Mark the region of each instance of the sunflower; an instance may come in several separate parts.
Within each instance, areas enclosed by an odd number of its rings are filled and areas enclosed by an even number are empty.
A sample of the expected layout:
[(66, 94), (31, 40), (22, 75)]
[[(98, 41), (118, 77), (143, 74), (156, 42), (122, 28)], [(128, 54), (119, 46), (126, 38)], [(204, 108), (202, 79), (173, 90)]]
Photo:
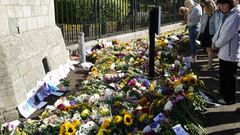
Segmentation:
[(189, 84), (192, 85), (196, 85), (197, 83), (197, 79), (195, 77), (191, 76), (189, 78)]
[(182, 81), (184, 84), (188, 84), (189, 80), (189, 77), (187, 76), (183, 78)]
[(196, 85), (197, 84), (197, 80), (196, 77), (192, 76), (187, 76), (183, 78), (183, 83), (190, 85)]
[(123, 117), (118, 115), (114, 117), (114, 123), (118, 124), (121, 123), (122, 119), (122, 118)]
[(71, 123), (70, 122), (66, 122), (64, 123), (60, 126), (60, 128), (59, 135), (75, 135), (76, 130), (75, 126)]
[(126, 126), (130, 126), (133, 122), (132, 115), (130, 114), (125, 114), (124, 117), (124, 123)]

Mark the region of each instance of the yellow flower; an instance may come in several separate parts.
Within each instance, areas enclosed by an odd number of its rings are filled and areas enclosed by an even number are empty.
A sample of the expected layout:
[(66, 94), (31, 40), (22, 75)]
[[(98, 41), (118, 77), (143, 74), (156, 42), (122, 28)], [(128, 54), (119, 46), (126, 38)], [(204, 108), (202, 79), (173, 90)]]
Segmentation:
[(122, 117), (118, 115), (114, 117), (114, 123), (118, 124), (121, 123), (122, 119)]
[(115, 45), (119, 45), (120, 44), (120, 40), (115, 39), (115, 40), (112, 41), (112, 44)]
[(126, 42), (125, 45), (128, 46), (131, 44), (128, 42)]
[(192, 85), (196, 85), (197, 83), (197, 79), (195, 77), (191, 76), (189, 78), (189, 84)]
[(190, 85), (196, 85), (197, 84), (197, 80), (196, 77), (192, 76), (187, 76), (183, 78), (183, 83)]
[(124, 117), (124, 123), (126, 126), (130, 126), (133, 122), (132, 115), (130, 114), (125, 114)]
[(64, 109), (64, 111), (68, 112), (74, 107), (70, 106), (65, 106)]
[(127, 115), (125, 114), (131, 115), (128, 111), (124, 110), (122, 110), (120, 114), (123, 115)]
[(75, 127), (79, 126), (81, 124), (80, 120), (74, 120), (72, 123)]
[(75, 126), (71, 123), (70, 122), (66, 122), (64, 123), (60, 126), (60, 128), (59, 135), (75, 135), (76, 130)]
[(111, 122), (111, 118), (106, 118), (103, 123), (102, 122), (101, 128), (105, 129), (109, 126)]
[(151, 91), (155, 90), (155, 88), (156, 84), (154, 82), (150, 84), (150, 90), (153, 90)]
[(193, 92), (190, 92), (186, 94), (185, 97), (191, 101), (195, 100), (194, 99), (194, 95)]
[(93, 52), (91, 53), (93, 54), (91, 54), (93, 58), (97, 57), (97, 55), (95, 51)]
[(91, 72), (93, 75), (98, 76), (98, 69), (96, 67), (92, 67)]
[(44, 111), (39, 117), (40, 119), (44, 119), (48, 117), (48, 115), (49, 115), (47, 111)]
[(86, 118), (89, 114), (89, 110), (88, 109), (84, 109), (81, 113), (80, 115), (82, 118)]
[(98, 131), (97, 135), (105, 135), (105, 132), (107, 132), (107, 130), (102, 128), (101, 127)]
[(114, 106), (118, 107), (122, 105), (123, 104), (119, 101), (115, 101), (114, 104)]
[(147, 113), (142, 113), (144, 114), (141, 114), (138, 120), (141, 122), (143, 122), (143, 120), (147, 117)]

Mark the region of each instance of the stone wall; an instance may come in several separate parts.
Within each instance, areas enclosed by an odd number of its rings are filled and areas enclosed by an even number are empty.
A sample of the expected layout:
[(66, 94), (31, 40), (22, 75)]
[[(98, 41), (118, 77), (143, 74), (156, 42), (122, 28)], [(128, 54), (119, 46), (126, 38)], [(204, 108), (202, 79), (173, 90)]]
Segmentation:
[(64, 42), (61, 31), (55, 24), (54, 4), (54, 0), (0, 0), (0, 122), (13, 120), (18, 118), (18, 113), (16, 109), (17, 105), (24, 101), (26, 98), (26, 93), (36, 86), (36, 81), (41, 80), (46, 75), (42, 60), (46, 57), (50, 70), (56, 69), (59, 65), (67, 62), (68, 54)]

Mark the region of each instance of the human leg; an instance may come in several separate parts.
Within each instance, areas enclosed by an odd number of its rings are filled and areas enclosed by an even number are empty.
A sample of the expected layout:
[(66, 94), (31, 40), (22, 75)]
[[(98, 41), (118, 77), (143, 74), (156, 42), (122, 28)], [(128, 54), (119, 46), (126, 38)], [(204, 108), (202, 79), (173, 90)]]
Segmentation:
[(213, 52), (211, 47), (207, 47), (206, 50), (207, 48), (208, 58), (208, 67), (212, 68), (213, 58)]
[(219, 66), (220, 84), (220, 93), (222, 97), (227, 104), (231, 104), (235, 103), (235, 99), (236, 85), (236, 79), (237, 67), (237, 63), (235, 62), (231, 62), (225, 61), (220, 59), (219, 62)]
[(194, 26), (189, 26), (189, 37), (191, 49), (192, 57), (195, 61), (196, 49), (197, 51), (196, 46), (196, 39), (198, 31), (198, 26), (196, 25), (192, 25)]

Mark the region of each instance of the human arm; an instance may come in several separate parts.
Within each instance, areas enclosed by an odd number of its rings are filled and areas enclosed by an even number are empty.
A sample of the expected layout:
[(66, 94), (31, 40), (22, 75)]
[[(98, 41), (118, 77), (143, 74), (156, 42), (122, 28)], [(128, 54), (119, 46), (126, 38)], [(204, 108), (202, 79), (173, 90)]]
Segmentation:
[(217, 37), (214, 36), (216, 39), (213, 40), (214, 46), (217, 46), (215, 47), (219, 48), (227, 44), (237, 32), (239, 30), (240, 24), (240, 16), (239, 14), (235, 14), (237, 15), (232, 16), (230, 21), (226, 22), (227, 21), (223, 22), (228, 24), (223, 26), (225, 27), (220, 29), (222, 30), (217, 31), (220, 33), (216, 33), (219, 35), (215, 35), (220, 37)]

